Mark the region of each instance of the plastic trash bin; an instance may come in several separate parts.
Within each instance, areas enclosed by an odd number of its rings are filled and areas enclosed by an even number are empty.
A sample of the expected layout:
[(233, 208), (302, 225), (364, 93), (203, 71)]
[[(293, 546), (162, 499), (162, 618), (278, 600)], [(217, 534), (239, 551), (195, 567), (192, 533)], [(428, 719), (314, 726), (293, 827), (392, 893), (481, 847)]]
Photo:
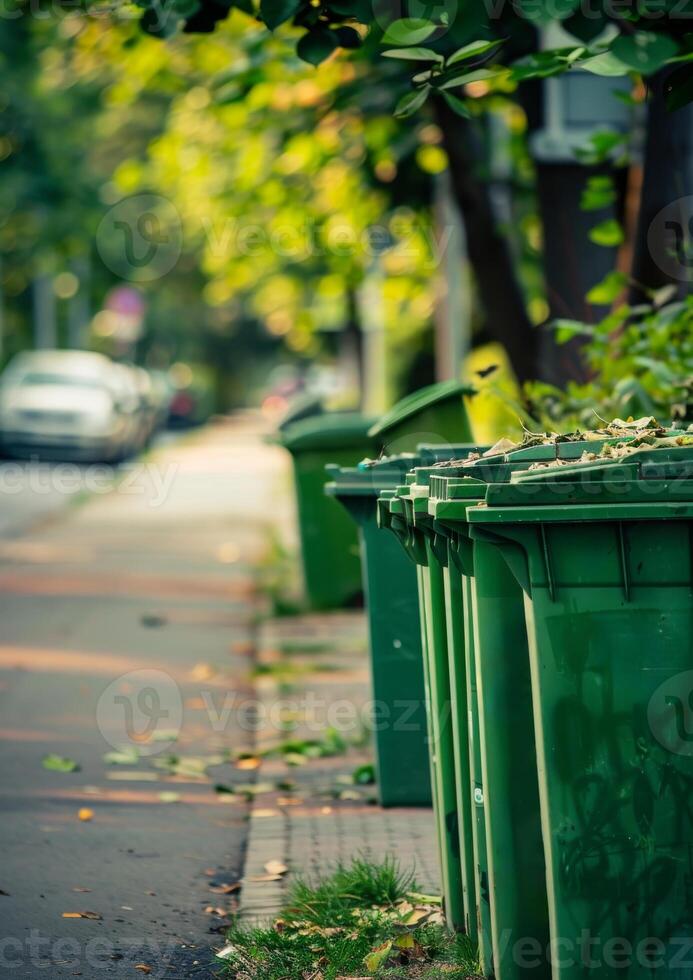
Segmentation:
[(334, 499), (325, 495), (324, 488), (327, 479), (326, 464), (333, 463), (343, 466), (352, 465), (375, 452), (374, 443), (367, 433), (374, 420), (356, 413), (324, 413), (295, 422), (278, 434), (277, 439), (292, 455), (293, 461), (302, 558), (306, 593), (309, 606), (314, 609), (340, 608), (353, 602), (361, 594), (361, 574), (357, 531), (350, 517)]
[[(454, 864), (459, 858), (462, 916), (458, 897), (446, 891), (446, 905), (452, 925), (463, 925), (479, 941), (481, 963), (486, 973), (515, 968), (503, 955), (509, 935), (548, 936), (538, 797), (535, 769), (529, 666), (521, 590), (493, 549), (482, 555), (481, 593), (490, 595), (479, 616), (474, 614), (474, 567), (464, 516), (467, 507), (483, 498), (487, 482), (508, 480), (515, 470), (558, 458), (571, 460), (600, 445), (601, 441), (581, 441), (567, 440), (522, 447), (511, 453), (500, 453), (460, 465), (458, 461), (414, 470), (397, 492), (404, 537), (411, 555), (419, 562), (423, 618), (427, 621), (429, 672), (432, 676), (433, 724), (453, 707), (450, 724), (441, 721), (434, 735), (437, 746), (433, 766), (440, 766), (438, 795), (440, 846), (445, 888), (454, 888), (459, 876)], [(486, 753), (479, 707), (479, 669), (477, 649), (494, 646), (488, 669), (496, 687), (487, 682), (488, 697), (498, 705), (509, 698), (514, 707), (509, 723), (497, 723), (503, 753), (491, 759), (492, 778), (503, 786), (503, 805), (494, 811), (491, 822), (485, 805)], [(456, 474), (463, 489), (455, 506), (457, 527), (438, 521), (431, 496), (436, 482), (453, 482)], [(450, 827), (456, 822), (459, 832), (459, 848), (450, 836)], [(395, 505), (391, 497), (381, 502), (381, 512)], [(448, 767), (454, 761), (454, 795)], [(508, 649), (514, 657), (504, 664)], [(491, 864), (489, 850), (497, 857)]]
[(384, 490), (392, 490), (402, 483), (408, 470), (425, 460), (431, 462), (465, 453), (470, 447), (456, 446), (419, 446), (417, 454), (403, 454), (360, 463), (357, 467), (344, 468), (328, 466), (330, 480), (325, 489), (345, 506), (359, 527), (364, 588), (368, 617), (374, 709), (374, 739), (380, 801), (383, 806), (430, 805), (432, 800), (429, 756), (426, 741), (426, 710), (416, 570), (393, 536), (381, 533), (377, 520), (377, 498)]
[(510, 484), (488, 486), (484, 504), (467, 510), (473, 542), (495, 548), (523, 590), (528, 637), (540, 801), (554, 979), (573, 980), (586, 976), (668, 977), (678, 975), (682, 944), (691, 942), (691, 886), (693, 755), (690, 716), (693, 692), (691, 637), (693, 630), (693, 449), (671, 447), (669, 439), (658, 447), (592, 462), (514, 475)]
[(368, 434), (377, 441), (383, 453), (389, 455), (415, 451), (419, 445), (426, 444), (440, 445), (469, 443), (473, 440), (469, 422), (464, 405), (464, 398), (474, 396), (475, 390), (471, 385), (454, 381), (446, 381), (425, 387), (405, 397), (375, 423)]

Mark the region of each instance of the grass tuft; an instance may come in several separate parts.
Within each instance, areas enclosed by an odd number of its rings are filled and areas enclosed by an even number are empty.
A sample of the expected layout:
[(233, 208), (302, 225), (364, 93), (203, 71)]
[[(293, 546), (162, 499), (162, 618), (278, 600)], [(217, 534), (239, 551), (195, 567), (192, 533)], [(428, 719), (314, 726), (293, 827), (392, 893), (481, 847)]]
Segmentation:
[(439, 900), (418, 894), (413, 872), (402, 870), (392, 858), (376, 865), (363, 858), (358, 858), (349, 865), (341, 865), (328, 877), (316, 881), (300, 880), (292, 886), (282, 915), (268, 928), (250, 930), (237, 925), (230, 931), (223, 957), (223, 975), (230, 980), (339, 980), (350, 977), (371, 977), (375, 980), (464, 980), (479, 976), (477, 952), (466, 936), (451, 936), (444, 926)]

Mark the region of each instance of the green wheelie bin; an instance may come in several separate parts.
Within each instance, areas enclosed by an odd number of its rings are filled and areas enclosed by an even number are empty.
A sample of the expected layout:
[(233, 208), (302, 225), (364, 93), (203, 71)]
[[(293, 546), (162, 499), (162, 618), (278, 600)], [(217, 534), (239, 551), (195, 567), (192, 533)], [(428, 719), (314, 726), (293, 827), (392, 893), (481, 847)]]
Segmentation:
[(427, 696), (427, 721), (432, 790), (446, 919), (450, 927), (467, 932), (472, 938), (476, 937), (474, 892), (470, 893), (469, 879), (472, 873), (468, 853), (461, 853), (460, 844), (468, 839), (468, 835), (458, 827), (459, 814), (470, 813), (469, 799), (458, 801), (458, 790), (469, 789), (469, 783), (456, 785), (450, 682), (447, 663), (433, 653), (445, 646), (444, 588), (441, 569), (437, 560), (431, 561), (431, 543), (414, 519), (415, 491), (413, 472), (407, 475), (407, 482), (393, 491), (382, 494), (379, 504), (379, 523), (395, 532), (408, 556), (416, 564), (423, 657), (424, 677)]
[(324, 488), (327, 477), (325, 467), (329, 462), (347, 466), (376, 453), (376, 443), (367, 435), (374, 419), (355, 413), (318, 413), (290, 424), (277, 434), (277, 441), (291, 453), (293, 462), (305, 590), (309, 606), (313, 609), (339, 608), (354, 602), (361, 595), (361, 575), (357, 533), (353, 522), (338, 503), (325, 495)]
[(417, 452), (364, 461), (356, 467), (327, 466), (331, 479), (324, 489), (343, 504), (359, 527), (364, 589), (368, 616), (374, 708), (374, 740), (380, 802), (384, 807), (430, 805), (432, 800), (429, 755), (426, 743), (426, 712), (419, 609), (415, 568), (393, 536), (380, 533), (377, 520), (377, 500), (380, 493), (396, 488), (414, 465), (461, 455), (473, 447), (460, 446), (419, 446)]
[[(653, 448), (610, 450), (602, 460), (515, 474), (507, 485), (489, 485), (483, 505), (469, 508), (467, 515), (473, 543), (495, 548), (523, 591), (528, 638), (543, 846), (546, 868), (550, 942), (545, 966), (557, 980), (576, 980), (585, 976), (638, 978), (691, 975), (691, 964), (680, 969), (683, 943), (690, 953), (692, 920), (690, 856), (693, 851), (693, 759), (690, 717), (693, 687), (691, 636), (693, 632), (693, 448), (665, 439)], [(495, 740), (495, 730), (484, 725), (489, 740)]]
[(379, 797), (382, 806), (431, 805), (428, 751), (426, 744), (426, 713), (415, 571), (393, 536), (381, 534), (377, 526), (376, 503), (379, 492), (396, 487), (418, 457), (408, 455), (362, 463), (356, 468), (327, 467), (331, 480), (324, 489), (344, 506), (358, 526), (361, 546), (362, 573), (368, 618), (373, 704), (373, 726)]
[[(433, 718), (445, 718), (450, 703), (452, 718), (436, 732), (439, 793), (441, 857), (447, 889), (459, 879), (454, 863), (460, 861), (459, 882), (462, 892), (464, 928), (478, 939), (483, 972), (509, 977), (523, 972), (506, 955), (508, 936), (548, 937), (545, 889), (534, 747), (528, 659), (521, 590), (493, 550), (481, 556), (480, 584), (490, 595), (480, 617), (474, 615), (474, 562), (464, 517), (466, 507), (482, 499), (488, 482), (508, 480), (514, 470), (557, 458), (574, 459), (598, 444), (565, 437), (565, 441), (521, 447), (514, 452), (482, 457), (462, 464), (456, 460), (414, 470), (397, 494), (412, 537), (421, 541), (409, 551), (419, 561), (423, 618), (428, 621), (428, 662), (432, 678)], [(487, 682), (488, 695), (514, 705), (508, 721), (501, 723), (503, 755), (492, 758), (493, 781), (502, 787), (503, 804), (493, 811), (491, 822), (486, 804), (486, 754), (479, 704), (479, 650), (489, 646), (494, 651), (487, 670), (497, 685), (495, 692)], [(460, 483), (454, 524), (438, 521), (433, 499), (436, 484)], [(452, 919), (459, 918), (460, 901), (455, 895), (445, 894)], [(449, 828), (455, 821), (459, 831), (459, 849), (451, 838)]]
[(383, 453), (412, 451), (421, 442), (458, 443), (470, 440), (468, 421), (463, 399), (475, 392), (468, 384), (449, 381), (428, 386), (404, 398), (379, 420), (356, 413), (325, 412), (308, 399), (298, 406), (299, 419), (281, 424), (275, 440), (291, 453), (293, 460), (305, 589), (309, 606), (314, 609), (339, 608), (352, 602), (361, 594), (361, 579), (356, 528), (342, 508), (323, 493), (327, 477), (325, 466), (332, 463), (346, 468), (368, 457), (377, 457)]
[(443, 447), (453, 444), (470, 443), (472, 439), (469, 421), (464, 405), (464, 399), (475, 395), (475, 389), (470, 384), (454, 381), (444, 381), (423, 388), (403, 398), (371, 427), (369, 435), (377, 441), (383, 453), (389, 455), (416, 451), (417, 447), (424, 444), (437, 445)]

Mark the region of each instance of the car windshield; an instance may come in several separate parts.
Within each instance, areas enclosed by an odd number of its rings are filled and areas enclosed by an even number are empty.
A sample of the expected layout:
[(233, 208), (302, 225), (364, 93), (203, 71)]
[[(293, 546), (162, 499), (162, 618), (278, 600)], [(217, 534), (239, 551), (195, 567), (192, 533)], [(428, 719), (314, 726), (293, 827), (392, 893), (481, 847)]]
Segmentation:
[(23, 386), (50, 385), (76, 386), (87, 388), (104, 388), (104, 382), (95, 378), (78, 375), (41, 372), (29, 372), (21, 378), (19, 383)]

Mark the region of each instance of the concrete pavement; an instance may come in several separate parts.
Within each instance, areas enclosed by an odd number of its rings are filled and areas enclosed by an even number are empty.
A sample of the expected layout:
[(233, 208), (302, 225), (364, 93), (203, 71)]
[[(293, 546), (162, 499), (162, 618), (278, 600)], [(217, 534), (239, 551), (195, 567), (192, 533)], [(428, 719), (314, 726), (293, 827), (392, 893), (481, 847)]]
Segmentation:
[[(286, 462), (280, 452), (260, 446), (258, 425), (250, 418), (215, 426), (154, 453), (113, 493), (95, 491), (84, 506), (67, 508), (39, 527), (0, 542), (0, 819), (3, 854), (0, 875), (0, 976), (30, 978), (152, 976), (168, 978), (210, 976), (211, 946), (235, 902), (233, 887), (241, 874), (249, 807), (243, 794), (215, 792), (217, 783), (237, 790), (255, 774), (235, 767), (231, 761), (239, 750), (253, 747), (252, 725), (241, 708), (250, 691), (256, 624), (262, 605), (249, 570), (262, 560), (267, 522), (281, 517)], [(52, 754), (79, 767), (70, 773), (44, 767), (71, 764), (44, 760)]]

